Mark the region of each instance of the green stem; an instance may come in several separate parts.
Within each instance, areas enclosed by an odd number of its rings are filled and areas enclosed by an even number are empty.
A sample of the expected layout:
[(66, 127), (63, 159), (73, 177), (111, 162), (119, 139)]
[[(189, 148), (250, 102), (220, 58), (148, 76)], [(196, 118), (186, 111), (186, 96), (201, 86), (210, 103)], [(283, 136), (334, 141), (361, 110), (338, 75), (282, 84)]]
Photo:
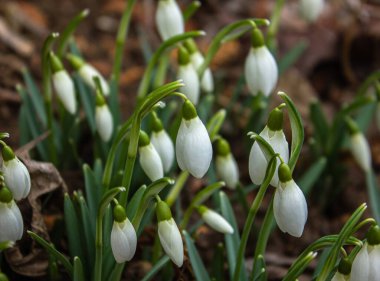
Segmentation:
[(116, 85), (118, 85), (119, 81), (122, 63), (123, 51), (125, 43), (126, 38), (128, 34), (129, 26), (133, 9), (136, 2), (136, 0), (128, 0), (124, 11), (122, 16), (117, 35), (116, 42), (116, 46), (114, 63), (112, 73), (112, 79), (116, 80)]
[(285, 0), (279, 0), (275, 1), (275, 7), (273, 11), (271, 19), (271, 23), (268, 29), (266, 43), (270, 50), (272, 51), (275, 49), (276, 43), (276, 38), (279, 27), (281, 14), (282, 9), (285, 3)]
[(233, 23), (223, 28), (213, 39), (205, 57), (205, 59), (203, 63), (198, 70), (199, 77), (202, 77), (205, 71), (209, 66), (213, 58), (221, 46), (224, 38), (233, 31), (243, 27), (246, 26), (250, 26), (253, 28), (257, 26), (258, 25), (267, 25), (269, 21), (262, 19), (245, 19)]
[(169, 62), (169, 57), (167, 53), (165, 54), (163, 54), (159, 61), (159, 63), (158, 67), (156, 71), (155, 78), (153, 84), (153, 88), (156, 88), (163, 85), (165, 81), (166, 73), (168, 68)]
[(268, 187), (272, 178), (276, 168), (277, 158), (276, 156), (273, 156), (268, 165), (266, 176), (264, 181), (260, 187), (259, 191), (254, 200), (249, 211), (248, 216), (245, 223), (241, 239), (238, 251), (237, 257), (236, 268), (235, 266), (233, 281), (238, 281), (239, 279), (241, 269), (243, 262), (245, 250), (248, 240), (251, 228), (253, 224), (256, 215), (261, 204)]
[(57, 33), (51, 33), (46, 39), (43, 45), (42, 52), (42, 83), (44, 99), (46, 113), (47, 119), (47, 127), (49, 132), (48, 141), (49, 155), (53, 164), (57, 164), (57, 158), (54, 141), (53, 120), (52, 104), (51, 77), (51, 71), (49, 61), (49, 55), (52, 45), (54, 41), (60, 35)]
[(201, 6), (201, 2), (199, 1), (192, 1), (186, 8), (183, 13), (184, 20), (187, 21), (191, 18), (194, 14)]
[(149, 90), (149, 87), (152, 76), (153, 71), (155, 66), (166, 50), (180, 42), (194, 37), (201, 36), (205, 34), (203, 31), (193, 31), (189, 32), (174, 36), (167, 40), (163, 42), (153, 55), (149, 62), (149, 63), (144, 73), (143, 79), (140, 83), (137, 96), (137, 104), (139, 105), (142, 99), (145, 97)]
[(172, 206), (176, 199), (177, 199), (180, 192), (184, 186), (189, 176), (189, 172), (185, 171), (182, 171), (180, 175), (177, 178), (175, 185), (174, 185), (169, 193), (166, 198), (166, 203), (170, 206)]

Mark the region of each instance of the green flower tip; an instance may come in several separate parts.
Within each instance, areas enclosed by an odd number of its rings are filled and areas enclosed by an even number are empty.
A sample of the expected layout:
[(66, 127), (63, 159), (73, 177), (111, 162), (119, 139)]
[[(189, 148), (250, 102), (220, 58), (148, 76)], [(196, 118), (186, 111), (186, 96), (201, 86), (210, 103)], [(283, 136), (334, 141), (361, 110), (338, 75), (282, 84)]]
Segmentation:
[(53, 74), (54, 73), (64, 70), (63, 64), (62, 63), (60, 59), (52, 52), (50, 52), (50, 63), (52, 70)]
[(158, 203), (157, 201), (156, 212), (158, 222), (164, 221), (166, 220), (170, 220), (172, 217), (171, 211), (169, 206), (168, 205), (165, 201), (159, 201)]
[(286, 163), (281, 163), (279, 166), (278, 170), (278, 174), (280, 181), (284, 183), (289, 181), (292, 180), (292, 175), (291, 171), (289, 167)]
[(197, 209), (200, 215), (203, 215), (208, 209), (206, 206), (202, 205), (197, 208)]
[(1, 189), (0, 187), (0, 202), (4, 203), (8, 203), (12, 201), (13, 200), (13, 196), (10, 190), (6, 187), (2, 187)]
[(197, 113), (196, 109), (192, 102), (190, 100), (186, 100), (183, 105), (182, 110), (182, 115), (185, 120), (190, 120), (197, 117), (198, 116)]
[(120, 223), (124, 222), (127, 217), (125, 208), (119, 204), (118, 204), (114, 207), (113, 211), (113, 215), (114, 219), (116, 222)]
[(368, 244), (373, 246), (375, 245), (379, 245), (380, 243), (380, 227), (377, 225), (375, 225), (371, 227), (367, 233), (366, 236)]
[(194, 54), (194, 53), (198, 52), (198, 49), (196, 44), (195, 44), (194, 40), (190, 39), (189, 39), (185, 41), (184, 45), (187, 50), (190, 54)]
[(351, 272), (352, 263), (351, 262), (348, 258), (342, 258), (338, 266), (338, 272), (344, 275), (349, 275)]
[(72, 65), (73, 66), (75, 70), (79, 70), (85, 63), (83, 59), (78, 56), (76, 56), (72, 54), (67, 54), (66, 57)]
[(276, 107), (276, 108), (271, 111), (269, 116), (268, 119), (267, 125), (270, 130), (273, 131), (278, 131), (283, 129), (283, 112), (281, 108)]
[(0, 272), (0, 281), (9, 281), (8, 277), (3, 273)]
[(350, 135), (354, 135), (360, 133), (360, 130), (357, 124), (352, 118), (348, 117), (347, 116), (345, 120), (350, 134)]
[(11, 160), (15, 158), (15, 155), (12, 149), (8, 145), (4, 145), (2, 149), (2, 156), (4, 161), (6, 162)]
[(256, 28), (254, 28), (252, 32), (252, 47), (257, 48), (264, 46), (264, 38), (262, 33), (260, 29)]
[(150, 141), (149, 137), (146, 132), (145, 132), (141, 130), (140, 129), (139, 140), (139, 147), (143, 147), (149, 145)]
[(104, 98), (104, 97), (100, 91), (100, 90), (97, 89), (96, 92), (96, 106), (98, 106), (99, 107), (104, 105), (105, 103), (106, 105), (106, 102)]
[(178, 61), (179, 65), (186, 65), (190, 63), (190, 59), (189, 52), (183, 47), (181, 45), (178, 49)]
[(152, 128), (154, 132), (159, 132), (163, 130), (163, 125), (160, 119), (155, 115), (154, 116), (152, 120)]
[(216, 151), (217, 155), (224, 156), (226, 156), (230, 154), (230, 146), (228, 142), (224, 139), (223, 138), (219, 138), (216, 143)]

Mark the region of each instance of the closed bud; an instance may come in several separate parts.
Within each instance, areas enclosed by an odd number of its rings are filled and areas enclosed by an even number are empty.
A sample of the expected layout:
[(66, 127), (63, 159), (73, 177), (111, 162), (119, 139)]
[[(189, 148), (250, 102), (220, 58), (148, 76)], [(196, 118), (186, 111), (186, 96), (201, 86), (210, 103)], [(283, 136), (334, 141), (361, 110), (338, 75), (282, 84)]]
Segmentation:
[(196, 105), (198, 103), (200, 92), (200, 84), (197, 72), (194, 66), (189, 59), (189, 55), (184, 47), (179, 48), (179, 53), (178, 57), (179, 61), (177, 79), (182, 79), (186, 85), (181, 88), (181, 92), (187, 96), (192, 103)]
[(160, 35), (163, 41), (164, 41), (176, 35), (184, 33), (184, 21), (183, 16), (179, 7), (175, 0), (158, 0), (158, 6), (156, 12), (156, 24)]
[(157, 151), (150, 141), (148, 136), (145, 132), (141, 131), (140, 133), (139, 144), (140, 164), (145, 173), (149, 178), (152, 181), (158, 180), (164, 176), (163, 172), (163, 168), (162, 161)]
[(215, 230), (224, 234), (231, 234), (234, 232), (232, 227), (226, 219), (216, 212), (212, 210), (211, 210), (204, 206), (199, 206), (198, 210), (206, 224), (207, 224), (212, 228)]
[(371, 153), (369, 145), (367, 140), (360, 130), (358, 126), (352, 119), (347, 117), (346, 122), (350, 135), (350, 150), (356, 161), (363, 170), (363, 171), (368, 172), (371, 168)]
[(103, 95), (108, 96), (110, 92), (109, 86), (107, 82), (97, 69), (92, 66), (92, 65), (85, 63), (78, 69), (79, 74), (86, 84), (95, 90), (96, 89), (96, 85), (94, 81), (94, 77), (98, 77), (100, 81), (100, 86), (101, 84)]
[(234, 189), (237, 185), (239, 181), (239, 172), (237, 163), (229, 148), (229, 145), (225, 139), (219, 139), (216, 144), (216, 158), (215, 162), (216, 166), (216, 170), (219, 177), (221, 179), (225, 182), (227, 187)]
[(4, 202), (0, 197), (0, 243), (8, 241), (16, 241), (21, 239), (23, 234), (23, 220), (19, 209), (13, 199), (9, 202)]
[(128, 218), (125, 218), (123, 222), (114, 221), (111, 233), (111, 246), (113, 255), (117, 263), (122, 263), (126, 261), (130, 261), (135, 254), (137, 245), (137, 236), (134, 228)]
[[(367, 248), (367, 244), (365, 243), (355, 257), (352, 264), (351, 274), (350, 281), (369, 281), (369, 267), (370, 269), (369, 262), (369, 257)], [(372, 281), (377, 280), (375, 279), (371, 279), (371, 281)]]
[(162, 161), (163, 166), (165, 173), (169, 172), (171, 167), (172, 167), (174, 159), (174, 145), (170, 137), (167, 132), (163, 129), (159, 131), (153, 131), (151, 135), (151, 141), (154, 147), (158, 153)]
[(106, 103), (102, 103), (104, 104), (97, 104), (96, 107), (95, 114), (95, 118), (97, 130), (102, 140), (102, 141), (107, 142), (111, 139), (113, 130), (113, 118), (109, 108)]

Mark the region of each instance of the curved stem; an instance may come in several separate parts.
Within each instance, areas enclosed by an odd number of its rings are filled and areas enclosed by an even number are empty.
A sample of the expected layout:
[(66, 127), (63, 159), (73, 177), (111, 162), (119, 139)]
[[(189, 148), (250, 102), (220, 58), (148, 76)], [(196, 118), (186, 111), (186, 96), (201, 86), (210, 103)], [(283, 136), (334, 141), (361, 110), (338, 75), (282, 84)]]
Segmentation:
[(375, 225), (376, 225), (376, 220), (372, 218), (368, 218), (364, 220), (357, 224), (353, 231), (352, 230), (352, 234), (357, 232), (360, 229), (366, 225), (369, 224), (370, 226)]
[(182, 171), (180, 175), (178, 176), (175, 184), (170, 191), (166, 198), (166, 203), (171, 207), (177, 198), (180, 192), (184, 186), (189, 176), (189, 172), (185, 171)]
[(268, 29), (267, 35), (267, 39), (266, 41), (267, 45), (272, 52), (275, 48), (276, 44), (276, 42), (275, 42), (279, 26), (281, 14), (282, 9), (285, 3), (285, 0), (277, 0), (275, 3), (275, 7), (272, 14), (271, 20), (271, 24)]

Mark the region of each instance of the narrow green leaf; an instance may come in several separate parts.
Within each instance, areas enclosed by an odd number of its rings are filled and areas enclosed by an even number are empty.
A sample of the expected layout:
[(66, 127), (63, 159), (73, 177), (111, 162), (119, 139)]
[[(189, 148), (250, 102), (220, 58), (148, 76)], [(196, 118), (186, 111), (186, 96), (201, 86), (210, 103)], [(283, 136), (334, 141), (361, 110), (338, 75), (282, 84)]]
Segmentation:
[(308, 43), (305, 41), (301, 41), (296, 43), (296, 47), (295, 45), (289, 52), (287, 52), (279, 62), (279, 74), (281, 75), (298, 60), (304, 52), (308, 46)]
[(87, 164), (84, 164), (82, 168), (84, 177), (85, 188), (87, 201), (90, 214), (92, 218), (95, 218), (97, 213), (97, 207), (99, 203), (101, 195), (102, 188), (97, 179), (95, 175), (91, 169)]
[(189, 235), (184, 229), (183, 233), (187, 247), (188, 252), (191, 265), (193, 269), (195, 277), (197, 281), (210, 281), (210, 278), (205, 267), (197, 250), (193, 242), (191, 237)]
[(225, 119), (226, 115), (226, 111), (225, 109), (221, 109), (213, 115), (210, 119), (207, 124), (207, 130), (209, 134), (211, 141), (213, 142), (219, 131)]
[(66, 227), (66, 234), (67, 232), (69, 251), (71, 256), (77, 256), (82, 258), (84, 257), (83, 248), (84, 245), (80, 234), (80, 226), (77, 213), (75, 209), (72, 201), (68, 194), (65, 194), (64, 199), (64, 215)]
[(147, 188), (147, 186), (145, 185), (143, 185), (134, 193), (130, 201), (128, 202), (126, 211), (127, 215), (129, 218), (133, 218), (136, 214), (138, 208), (142, 199)]
[(92, 133), (95, 133), (96, 129), (95, 118), (95, 98), (93, 94), (89, 89), (83, 82), (76, 73), (75, 75), (74, 73), (73, 77), (77, 90), (78, 93), (85, 112), (86, 118), (87, 120)]
[(141, 281), (148, 281), (152, 279), (170, 260), (170, 258), (166, 255), (165, 255), (159, 259), (150, 270), (144, 277)]
[(366, 174), (366, 182), (369, 200), (372, 213), (377, 222), (380, 222), (380, 196), (379, 187), (377, 181), (377, 179), (373, 170), (371, 168)]
[(95, 246), (94, 248), (95, 242), (95, 220), (96, 216), (91, 216), (85, 200), (83, 196), (79, 196), (79, 204), (81, 216), (81, 225), (84, 231), (84, 238), (87, 251), (86, 259), (84, 262), (87, 260), (88, 261), (88, 265), (92, 265), (94, 261), (95, 253)]
[(73, 274), (73, 281), (84, 281), (85, 279), (83, 270), (83, 266), (79, 257), (75, 256), (77, 257), (74, 257), (74, 261)]
[(205, 123), (206, 123), (209, 118), (210, 112), (212, 111), (212, 107), (214, 103), (215, 97), (214, 95), (209, 93), (202, 99), (201, 100), (197, 106), (197, 112), (200, 119)]
[(322, 173), (326, 167), (327, 163), (327, 159), (324, 157), (322, 157), (314, 163), (302, 176), (297, 182), (300, 187), (306, 196), (310, 192), (312, 188), (315, 183), (320, 177)]
[(212, 262), (212, 279), (216, 281), (221, 281), (225, 280), (224, 276), (224, 247), (223, 243), (218, 243), (218, 244), (213, 254), (214, 254)]
[(201, 6), (201, 2), (195, 0), (190, 3), (183, 12), (183, 16), (185, 21), (188, 21), (195, 13)]
[(328, 141), (329, 133), (330, 128), (327, 122), (325, 114), (324, 114), (319, 101), (315, 101), (310, 104), (310, 118), (313, 124), (314, 130), (314, 135), (315, 137), (322, 149), (325, 149)]

